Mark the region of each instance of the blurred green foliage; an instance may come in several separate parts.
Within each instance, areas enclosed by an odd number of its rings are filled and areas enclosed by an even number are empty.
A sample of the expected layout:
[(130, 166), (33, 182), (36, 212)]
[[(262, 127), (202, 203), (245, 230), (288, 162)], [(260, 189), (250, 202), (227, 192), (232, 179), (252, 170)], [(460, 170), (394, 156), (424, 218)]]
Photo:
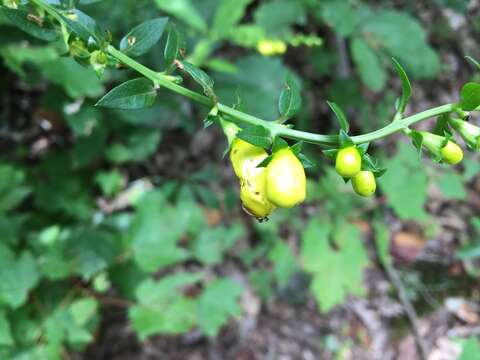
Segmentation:
[[(131, 72), (107, 70), (100, 80), (92, 70), (65, 56), (66, 48), (60, 34), (14, 27), (10, 13), (2, 6), (0, 13), (0, 56), (2, 63), (2, 98), (14, 103), (18, 96), (8, 78), (36, 94), (30, 112), (44, 115), (37, 119), (31, 115), (31, 127), (38, 127), (37, 120), (47, 120), (53, 128), (47, 136), (55, 142), (45, 152), (33, 150), (35, 144), (9, 139), (13, 144), (3, 149), (0, 167), (0, 230), (3, 235), (0, 250), (0, 357), (14, 359), (61, 359), (65, 348), (80, 351), (91, 342), (100, 323), (103, 293), (122, 298), (133, 327), (141, 340), (155, 334), (182, 334), (197, 326), (205, 335), (215, 337), (230, 318), (242, 315), (239, 300), (246, 285), (265, 300), (287, 288), (293, 275), (304, 272), (311, 276), (310, 289), (322, 312), (344, 302), (347, 295), (364, 296), (363, 271), (370, 264), (359, 227), (364, 208), (381, 206), (354, 196), (325, 164), (310, 170), (308, 217), (301, 210), (279, 211), (267, 224), (252, 224), (240, 219), (232, 185), (219, 189), (219, 168), (211, 170), (207, 153), (198, 154), (206, 158), (194, 172), (184, 168), (177, 142), (192, 141), (193, 134), (201, 131), (203, 110), (195, 109), (185, 100), (164, 91), (150, 108), (139, 110), (112, 110), (93, 106), (111, 85), (136, 78)], [(392, 115), (394, 94), (389, 85), (392, 55), (403, 64), (413, 79), (432, 79), (442, 68), (439, 55), (427, 40), (429, 34), (413, 12), (361, 1), (274, 0), (270, 1), (230, 0), (80, 1), (78, 6), (111, 32), (116, 42), (140, 23), (167, 15), (186, 36), (188, 61), (213, 73), (217, 95), (227, 104), (237, 103), (253, 114), (273, 120), (278, 116), (277, 100), (287, 73), (299, 80), (305, 93), (310, 94), (297, 121), (299, 128), (319, 128), (313, 108), (320, 100), (314, 90), (317, 80), (329, 82), (327, 97), (350, 111), (354, 107), (358, 113), (356, 128), (366, 131), (385, 123)], [(433, 177), (412, 147), (401, 143), (394, 156), (383, 156), (390, 168), (379, 184), (388, 202), (380, 207), (404, 220), (431, 221), (425, 209), (429, 186), (437, 186), (445, 198), (463, 201), (468, 196), (464, 187), (478, 172), (478, 160), (467, 161), (464, 174), (439, 171)], [(288, 56), (262, 56), (255, 47), (261, 39), (280, 39), (309, 60), (291, 68)], [(335, 73), (339, 60), (339, 51), (309, 30), (312, 26), (348, 45), (346, 56), (355, 67), (349, 75)], [(248, 285), (222, 275), (219, 267), (227, 256), (238, 257), (248, 271)], [(132, 50), (147, 65), (162, 70), (165, 35), (151, 51)], [(23, 130), (17, 128), (19, 112), (12, 105), (0, 108), (2, 131), (9, 135)], [(174, 164), (152, 171), (159, 145)], [(460, 258), (480, 257), (478, 241), (457, 253)], [(432, 1), (462, 13), (467, 1)], [(300, 236), (298, 249), (285, 241), (284, 228)], [(383, 256), (387, 259), (389, 231), (381, 227)], [(315, 81), (299, 68), (311, 65)], [(311, 156), (321, 165), (320, 153), (309, 150)], [(209, 216), (221, 212), (221, 221), (210, 221)], [(365, 99), (373, 94), (381, 98), (374, 103)], [(462, 356), (471, 352), (472, 339)], [(320, 127), (330, 129), (330, 122), (324, 121)], [(136, 84), (148, 92), (149, 84)]]

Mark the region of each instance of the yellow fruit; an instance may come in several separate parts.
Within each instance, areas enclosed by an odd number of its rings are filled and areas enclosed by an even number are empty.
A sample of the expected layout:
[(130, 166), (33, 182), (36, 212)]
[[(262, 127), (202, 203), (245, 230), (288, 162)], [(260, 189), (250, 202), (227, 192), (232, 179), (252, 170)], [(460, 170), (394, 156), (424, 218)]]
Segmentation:
[(299, 160), (289, 148), (285, 148), (276, 152), (266, 169), (267, 185), (267, 199), (277, 207), (288, 208), (292, 207), (304, 201), (306, 197), (306, 178), (304, 168)]
[(355, 192), (359, 195), (366, 197), (368, 197), (374, 194), (376, 189), (376, 182), (374, 174), (370, 171), (361, 171), (352, 178), (352, 186)]
[(259, 41), (257, 45), (257, 51), (261, 54), (265, 56), (270, 56), (275, 54), (276, 52), (275, 46), (275, 42), (271, 40), (265, 39), (260, 41)]
[(244, 209), (251, 215), (259, 219), (266, 218), (274, 209), (274, 205), (267, 200), (266, 195), (266, 173), (265, 168), (257, 168), (256, 174), (240, 180), (240, 196)]
[(276, 54), (283, 54), (287, 51), (287, 47), (286, 43), (280, 40), (275, 40), (273, 44), (273, 47)]
[(246, 178), (251, 176), (263, 168), (256, 168), (256, 166), (262, 162), (268, 155), (266, 151), (262, 148), (258, 147), (238, 138), (237, 138), (232, 142), (230, 154), (230, 158), (235, 174), (240, 178)]
[(243, 140), (237, 138), (232, 141), (230, 157), (234, 171), (240, 182), (240, 197), (244, 209), (251, 215), (260, 220), (266, 218), (274, 209), (274, 205), (270, 203), (266, 197), (266, 167), (257, 167), (268, 155), (264, 149), (253, 145)]
[(355, 146), (351, 146), (341, 149), (340, 149), (336, 157), (336, 161), (335, 168), (339, 175), (346, 178), (350, 178), (354, 176), (360, 172), (362, 159), (360, 154), (358, 150)]
[(448, 141), (446, 145), (442, 148), (440, 149), (443, 161), (448, 164), (453, 165), (457, 164), (461, 162), (463, 158), (463, 150), (455, 143), (451, 141)]

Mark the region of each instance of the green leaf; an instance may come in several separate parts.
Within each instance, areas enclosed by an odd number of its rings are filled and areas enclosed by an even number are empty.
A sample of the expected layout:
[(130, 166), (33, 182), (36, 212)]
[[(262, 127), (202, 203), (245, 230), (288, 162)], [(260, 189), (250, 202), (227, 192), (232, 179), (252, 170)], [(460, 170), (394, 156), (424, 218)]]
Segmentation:
[(229, 279), (217, 279), (208, 285), (198, 299), (198, 324), (201, 330), (207, 335), (211, 337), (215, 337), (220, 329), (227, 321), (230, 316), (239, 316), (241, 313), (241, 308), (238, 302), (239, 298), (242, 293), (242, 287), (234, 281)]
[(340, 148), (343, 148), (355, 145), (353, 141), (343, 129), (340, 129), (339, 134), (339, 142)]
[(270, 162), (272, 161), (273, 157), (273, 155), (270, 155), (268, 156), (256, 166), (257, 168), (266, 167), (267, 167)]
[(120, 44), (120, 50), (130, 56), (139, 56), (148, 52), (152, 46), (153, 46), (160, 40), (168, 20), (166, 17), (161, 17), (146, 21), (132, 29), (132, 30), (121, 39)]
[(96, 174), (95, 178), (95, 182), (101, 189), (104, 196), (111, 197), (120, 191), (124, 185), (125, 180), (121, 173), (115, 170), (108, 172), (101, 171)]
[(358, 17), (350, 1), (346, 1), (324, 0), (318, 4), (317, 13), (325, 23), (334, 28), (335, 32), (341, 36), (346, 37), (354, 33), (358, 21)]
[(282, 138), (277, 136), (274, 140), (273, 142), (272, 149), (272, 153), (274, 153), (282, 149), (287, 148), (289, 147), (287, 142), (283, 139)]
[(461, 260), (468, 260), (466, 261), (473, 260), (479, 258), (480, 258), (480, 243), (474, 243), (463, 247), (456, 252), (456, 257)]
[(50, 82), (62, 86), (70, 97), (77, 98), (84, 96), (91, 97), (96, 97), (103, 93), (104, 89), (100, 81), (93, 70), (82, 66), (70, 58), (61, 58), (54, 61), (42, 63), (40, 67), (42, 73), (47, 77)]
[(287, 75), (287, 76), (285, 85), (280, 95), (278, 105), (280, 114), (284, 120), (288, 119), (296, 115), (300, 110), (302, 106), (302, 99), (301, 97), (300, 88), (298, 84), (291, 74)]
[(185, 48), (185, 41), (183, 37), (174, 24), (170, 24), (164, 52), (165, 63), (169, 66), (173, 64), (175, 60), (179, 58), (181, 54), (181, 50)]
[(0, 309), (0, 346), (13, 346), (14, 344), (14, 340), (12, 336), (10, 325), (10, 323), (7, 317), (6, 311), (2, 309), (1, 311)]
[(472, 336), (463, 344), (463, 348), (458, 360), (476, 360), (478, 357), (479, 352), (480, 354), (480, 343), (478, 339), (473, 336)]
[(440, 61), (438, 55), (427, 42), (427, 33), (418, 21), (406, 12), (391, 10), (381, 10), (372, 13), (363, 18), (361, 24), (361, 31), (369, 40), (369, 44), (376, 44), (376, 47), (386, 52), (391, 56), (396, 58), (406, 68), (409, 73), (418, 78), (430, 78), (437, 74), (440, 69)]
[(169, 0), (154, 0), (158, 8), (163, 11), (174, 16), (189, 25), (193, 28), (204, 33), (208, 27), (205, 21), (200, 14), (192, 1), (193, 0), (177, 0), (173, 1)]
[(210, 78), (204, 71), (192, 64), (185, 61), (178, 61), (181, 65), (181, 69), (188, 73), (193, 79), (196, 82), (202, 87), (205, 95), (211, 98), (215, 98), (215, 94), (213, 89), (214, 83), (213, 79)]
[(86, 227), (73, 230), (71, 235), (68, 239), (64, 255), (74, 272), (86, 279), (91, 279), (97, 273), (107, 268), (115, 262), (116, 257), (120, 255), (121, 250), (120, 246), (119, 239), (110, 232), (93, 227)]
[(216, 10), (215, 14), (211, 28), (211, 32), (218, 38), (223, 38), (227, 37), (234, 29), (237, 24), (243, 17), (245, 13), (246, 8), (253, 0), (221, 0)]
[(188, 253), (186, 249), (179, 247), (176, 243), (190, 230), (203, 221), (203, 214), (196, 204), (188, 202), (179, 202), (175, 207), (168, 204), (160, 192), (151, 192), (141, 198), (135, 215), (129, 230), (128, 240), (131, 244), (133, 249), (135, 262), (144, 270), (152, 272), (163, 266), (171, 265), (184, 260), (188, 257)]
[(194, 300), (189, 298), (183, 297), (179, 290), (183, 287), (196, 283), (201, 279), (202, 274), (198, 273), (178, 273), (174, 275), (165, 277), (158, 281), (151, 279), (144, 280), (138, 287), (136, 291), (137, 304), (129, 309), (129, 317), (132, 322), (133, 327), (141, 339), (157, 333), (164, 334), (179, 334), (184, 333), (194, 326), (197, 321), (196, 308), (196, 304)]
[(404, 143), (400, 143), (398, 151), (395, 157), (388, 160), (389, 171), (379, 180), (379, 185), (388, 199), (388, 203), (399, 217), (405, 220), (410, 219), (414, 219), (419, 221), (426, 220), (428, 216), (424, 208), (427, 197), (428, 178), (425, 172), (425, 168), (418, 160), (418, 155), (412, 147)]
[(108, 108), (113, 108), (125, 110), (134, 110), (152, 106), (154, 103), (157, 94), (153, 83), (149, 79), (143, 78), (137, 78), (125, 82), (112, 89), (97, 102), (94, 106), (100, 106)]
[(23, 31), (39, 39), (48, 41), (52, 41), (59, 37), (60, 33), (53, 28), (50, 23), (48, 23), (46, 19), (42, 19), (42, 23), (38, 23), (32, 15), (28, 12), (22, 10), (16, 9), (11, 9), (4, 7), (0, 7), (0, 13), (4, 15), (13, 24)]
[(0, 164), (0, 212), (6, 212), (13, 209), (22, 203), (25, 198), (31, 193), (31, 189), (25, 183), (25, 173), (11, 165)]
[(473, 58), (469, 56), (464, 57), (469, 61), (480, 71), (480, 63), (476, 60)]
[(223, 103), (237, 103), (238, 95), (241, 94), (242, 104), (242, 109), (265, 119), (274, 119), (278, 117), (278, 95), (284, 87), (284, 80), (287, 76), (289, 71), (278, 57), (265, 57), (257, 55), (251, 55), (237, 60), (233, 65), (240, 70), (233, 74), (215, 74), (216, 88), (215, 86), (216, 93)]
[(460, 96), (461, 100), (460, 105), (463, 111), (472, 111), (480, 107), (480, 84), (478, 83), (469, 82), (465, 84), (462, 88)]
[[(348, 294), (362, 296), (365, 292), (363, 285), (363, 270), (368, 264), (368, 258), (361, 239), (361, 234), (358, 228), (350, 224), (343, 224), (337, 229), (332, 229), (327, 222), (322, 222), (317, 218), (312, 218), (308, 224), (302, 238), (301, 256), (305, 270), (314, 276), (311, 285), (311, 289), (322, 312), (326, 312), (345, 301)], [(328, 238), (332, 235), (339, 249), (338, 251), (331, 248)]]
[(268, 254), (268, 260), (273, 263), (273, 273), (277, 282), (280, 287), (286, 286), (291, 277), (298, 269), (297, 261), (291, 249), (288, 245), (281, 241), (277, 241), (275, 245)]
[(195, 240), (192, 247), (192, 251), (195, 258), (207, 265), (217, 264), (223, 261), (223, 253), (233, 246), (237, 239), (242, 236), (244, 231), (243, 227), (232, 225), (228, 229), (221, 226), (213, 229), (204, 229)]
[(338, 105), (333, 102), (327, 101), (327, 103), (331, 109), (334, 113), (340, 125), (340, 128), (344, 131), (342, 132), (348, 133), (350, 128), (349, 127), (349, 123), (343, 111)]
[(247, 142), (260, 147), (267, 149), (272, 145), (272, 141), (270, 131), (260, 125), (254, 125), (246, 128), (240, 131), (237, 135), (237, 137)]
[(70, 304), (69, 309), (75, 324), (83, 328), (97, 313), (98, 309), (98, 302), (95, 298), (91, 297), (85, 297), (77, 299)]
[(77, 9), (73, 9), (64, 13), (56, 10), (57, 14), (62, 17), (63, 20), (72, 31), (79, 37), (88, 43), (90, 37), (96, 40), (98, 46), (102, 46), (106, 38), (106, 34), (99, 26), (95, 20), (81, 11)]
[(374, 223), (375, 239), (375, 243), (377, 252), (380, 262), (383, 266), (389, 266), (392, 262), (392, 258), (390, 254), (390, 232), (388, 227), (383, 223), (378, 221)]
[(386, 72), (380, 61), (380, 60), (376, 52), (370, 47), (366, 41), (358, 37), (354, 37), (351, 43), (351, 47), (352, 57), (355, 63), (361, 79), (363, 83), (371, 90), (375, 92), (381, 91), (385, 86), (387, 78)]
[(160, 130), (138, 127), (130, 132), (125, 144), (123, 143), (116, 143), (109, 147), (105, 155), (107, 159), (113, 163), (118, 164), (129, 162), (140, 162), (144, 160), (155, 152), (162, 138), (162, 134)]
[(29, 251), (22, 251), (17, 259), (15, 257), (11, 250), (4, 246), (0, 246), (0, 256), (2, 260), (0, 263), (0, 302), (8, 305), (12, 308), (17, 308), (25, 303), (27, 299), (28, 292), (37, 284), (39, 277), (36, 261)]
[(305, 169), (311, 168), (315, 167), (315, 163), (308, 158), (304, 153), (301, 153), (297, 155), (297, 156)]
[(398, 101), (397, 110), (400, 114), (404, 113), (410, 98), (412, 89), (409, 79), (405, 71), (399, 62), (394, 58), (392, 58), (397, 72), (402, 82), (402, 94)]
[(293, 24), (303, 24), (306, 20), (305, 8), (302, 3), (296, 0), (274, 0), (267, 2), (262, 2), (255, 12), (254, 17), (255, 23), (266, 31), (270, 36), (279, 37), (290, 35), (289, 26)]
[(299, 141), (292, 146), (291, 147), (292, 152), (296, 155), (298, 156), (301, 152), (303, 147), (303, 141)]
[(465, 188), (462, 178), (459, 174), (451, 172), (445, 172), (440, 178), (438, 183), (441, 191), (445, 198), (459, 200), (464, 200), (467, 198), (467, 194)]

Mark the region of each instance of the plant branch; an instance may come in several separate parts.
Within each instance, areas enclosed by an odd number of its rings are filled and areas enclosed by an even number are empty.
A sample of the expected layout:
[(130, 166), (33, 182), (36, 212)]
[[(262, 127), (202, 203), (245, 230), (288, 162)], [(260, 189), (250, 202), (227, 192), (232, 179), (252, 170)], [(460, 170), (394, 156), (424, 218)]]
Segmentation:
[[(240, 111), (221, 103), (216, 103), (208, 97), (184, 87), (172, 81), (171, 77), (159, 72), (154, 71), (128, 56), (111, 45), (105, 49), (109, 54), (123, 64), (138, 72), (158, 85), (194, 101), (204, 106), (209, 107), (217, 106), (219, 112), (227, 116), (231, 121), (241, 125), (254, 125), (261, 126), (270, 131), (272, 137), (279, 136), (294, 140), (302, 141), (314, 144), (336, 146), (338, 145), (339, 140), (337, 135), (327, 135), (301, 131), (289, 128), (277, 122), (267, 121), (246, 113)], [(358, 144), (365, 143), (380, 139), (400, 131), (405, 131), (410, 126), (418, 122), (456, 111), (458, 108), (457, 104), (445, 104), (402, 119), (396, 116), (393, 122), (378, 130), (365, 134), (352, 137), (353, 143)], [(30, 0), (43, 9), (62, 24), (65, 25), (63, 19), (47, 4), (42, 0)], [(476, 110), (480, 110), (479, 106)]]
[[(338, 145), (338, 135), (326, 135), (306, 132), (288, 128), (277, 122), (267, 121), (240, 111), (220, 103), (217, 103), (218, 111), (229, 116), (235, 123), (250, 125), (259, 125), (264, 127), (271, 131), (272, 136), (280, 136), (291, 139), (304, 141), (309, 143), (327, 145)], [(215, 105), (212, 100), (205, 96), (177, 84), (166, 78), (164, 74), (155, 72), (134, 60), (112, 46), (108, 46), (107, 50), (113, 57), (161, 86), (188, 98), (204, 106), (212, 107)], [(406, 129), (410, 126), (418, 122), (452, 112), (456, 110), (457, 104), (447, 104), (433, 108), (411, 116), (395, 121), (380, 129), (369, 133), (352, 137), (353, 141), (358, 144), (374, 141)]]

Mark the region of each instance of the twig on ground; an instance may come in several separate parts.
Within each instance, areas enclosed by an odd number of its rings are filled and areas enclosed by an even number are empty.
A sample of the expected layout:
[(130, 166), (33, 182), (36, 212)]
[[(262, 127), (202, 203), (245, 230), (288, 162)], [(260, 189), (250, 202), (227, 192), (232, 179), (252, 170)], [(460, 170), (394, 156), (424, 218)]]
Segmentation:
[(419, 332), (419, 323), (417, 315), (415, 310), (408, 297), (404, 286), (396, 270), (393, 266), (386, 264), (385, 269), (386, 273), (390, 281), (394, 287), (402, 304), (407, 318), (410, 324), (413, 336), (414, 336), (415, 342), (417, 349), (418, 354), (421, 360), (427, 360), (428, 356), (428, 352), (427, 347), (425, 343), (422, 338), (422, 336)]
[(354, 299), (356, 300), (349, 301), (347, 305), (355, 314), (360, 320), (368, 331), (372, 342), (370, 348), (372, 360), (389, 360), (395, 358), (394, 351), (390, 348), (389, 341), (389, 334), (388, 329), (386, 329), (378, 313), (368, 307), (368, 301), (360, 299)]

